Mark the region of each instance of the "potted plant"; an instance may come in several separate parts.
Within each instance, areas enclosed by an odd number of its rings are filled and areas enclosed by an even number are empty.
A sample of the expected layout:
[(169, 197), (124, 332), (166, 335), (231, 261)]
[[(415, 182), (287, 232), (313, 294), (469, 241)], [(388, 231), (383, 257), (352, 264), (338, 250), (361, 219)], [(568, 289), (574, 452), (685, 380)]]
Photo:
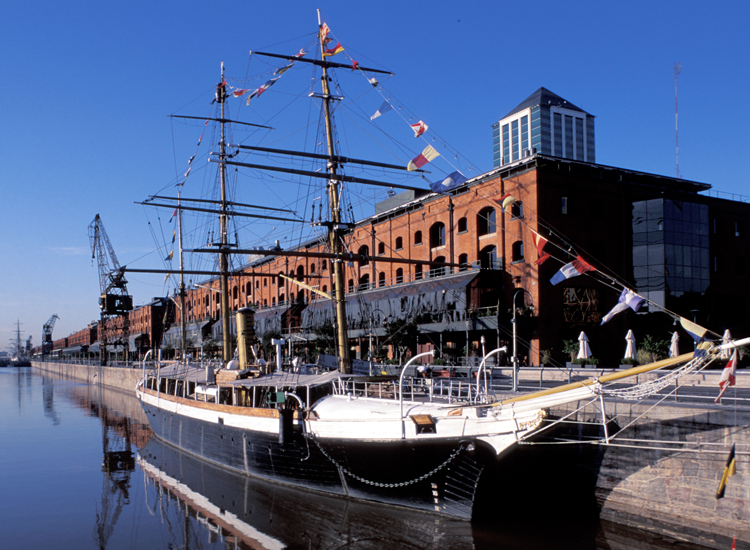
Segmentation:
[(566, 362), (566, 367), (570, 369), (574, 363), (575, 365), (576, 354), (578, 353), (579, 345), (578, 341), (574, 339), (569, 340), (563, 340), (563, 353), (570, 356), (570, 362)]
[(639, 352), (644, 351), (649, 357), (649, 362), (655, 362), (668, 356), (670, 344), (668, 340), (660, 340), (650, 335), (646, 335), (639, 349)]
[(599, 359), (594, 357), (587, 358), (577, 358), (573, 359), (572, 363), (578, 365), (585, 366), (589, 365), (593, 367), (597, 366), (599, 363)]
[(639, 365), (638, 359), (634, 358), (622, 358), (620, 361), (619, 367), (622, 368), (630, 368)]

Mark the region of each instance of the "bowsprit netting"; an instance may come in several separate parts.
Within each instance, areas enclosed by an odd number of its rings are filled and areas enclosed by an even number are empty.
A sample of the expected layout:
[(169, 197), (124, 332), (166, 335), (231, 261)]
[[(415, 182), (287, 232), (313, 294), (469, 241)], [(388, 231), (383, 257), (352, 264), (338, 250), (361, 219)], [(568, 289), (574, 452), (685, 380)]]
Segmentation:
[(679, 384), (680, 377), (687, 376), (705, 368), (713, 359), (706, 355), (693, 359), (681, 367), (664, 376), (626, 388), (610, 388), (603, 386), (595, 387), (594, 391), (600, 395), (614, 397), (627, 400), (638, 401), (651, 396), (670, 386)]

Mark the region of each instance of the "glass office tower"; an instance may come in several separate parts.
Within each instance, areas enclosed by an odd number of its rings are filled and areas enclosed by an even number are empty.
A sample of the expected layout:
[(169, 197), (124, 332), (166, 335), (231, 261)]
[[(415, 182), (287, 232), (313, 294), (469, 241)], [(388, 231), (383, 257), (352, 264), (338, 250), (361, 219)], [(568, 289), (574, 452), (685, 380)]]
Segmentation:
[(594, 117), (561, 97), (542, 87), (524, 101), (493, 126), (493, 166), (498, 167), (516, 161), (536, 153), (595, 163), (595, 146)]

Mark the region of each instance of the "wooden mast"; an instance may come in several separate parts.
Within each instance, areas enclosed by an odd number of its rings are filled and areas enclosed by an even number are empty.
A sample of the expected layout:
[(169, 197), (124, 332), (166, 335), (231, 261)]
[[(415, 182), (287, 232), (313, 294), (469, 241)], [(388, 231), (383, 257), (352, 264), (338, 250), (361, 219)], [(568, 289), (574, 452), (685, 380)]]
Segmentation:
[(225, 101), (226, 95), (224, 75), (224, 65), (222, 61), (221, 68), (221, 78), (216, 90), (216, 100), (220, 106), (220, 118), (221, 130), (219, 158), (220, 172), (220, 237), (219, 250), (220, 292), (223, 347), (223, 361), (225, 365), (232, 359), (229, 308), (228, 275), (228, 261), (227, 214), (226, 169), (225, 111)]
[(186, 292), (184, 280), (183, 247), (182, 236), (182, 211), (180, 207), (180, 203), (181, 191), (178, 191), (177, 207), (178, 217), (177, 223), (178, 227), (179, 271), (180, 269), (179, 286), (180, 308), (181, 344), (182, 361), (187, 362), (186, 308)]
[[(341, 253), (341, 237), (344, 230), (341, 221), (340, 194), (340, 183), (337, 177), (337, 163), (332, 131), (332, 124), (330, 108), (331, 98), (326, 64), (322, 64), (322, 99), (324, 111), (327, 146), (329, 158), (328, 165), (330, 178), (328, 184), (328, 190), (331, 213), (332, 218), (328, 230), (328, 237), (331, 253), (337, 255)], [(336, 331), (337, 355), (339, 359), (339, 369), (341, 373), (347, 374), (351, 373), (351, 364), (349, 355), (348, 334), (344, 290), (344, 267), (342, 259), (338, 258), (332, 261), (333, 279), (333, 302), (335, 310), (334, 322)], [(321, 31), (321, 24), (320, 11), (318, 10), (319, 39), (321, 59), (325, 59), (324, 53), (326, 44)]]

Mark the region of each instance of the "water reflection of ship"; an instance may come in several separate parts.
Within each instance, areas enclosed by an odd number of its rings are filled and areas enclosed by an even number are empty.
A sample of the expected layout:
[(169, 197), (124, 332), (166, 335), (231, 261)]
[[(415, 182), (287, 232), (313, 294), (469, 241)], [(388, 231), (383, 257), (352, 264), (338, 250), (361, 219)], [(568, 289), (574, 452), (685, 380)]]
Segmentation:
[(187, 532), (185, 525), (204, 533), (211, 543), (218, 537), (235, 548), (284, 548), (297, 547), (310, 548), (347, 547), (366, 548), (401, 547), (451, 549), (474, 548), (471, 524), (467, 522), (446, 518), (438, 518), (421, 512), (358, 501), (346, 500), (268, 483), (220, 468), (152, 438), (138, 454), (138, 464), (157, 489), (159, 500), (150, 505), (163, 511), (171, 500), (179, 500), (184, 506), (170, 508), (185, 515), (173, 535), (177, 537), (196, 536)]

